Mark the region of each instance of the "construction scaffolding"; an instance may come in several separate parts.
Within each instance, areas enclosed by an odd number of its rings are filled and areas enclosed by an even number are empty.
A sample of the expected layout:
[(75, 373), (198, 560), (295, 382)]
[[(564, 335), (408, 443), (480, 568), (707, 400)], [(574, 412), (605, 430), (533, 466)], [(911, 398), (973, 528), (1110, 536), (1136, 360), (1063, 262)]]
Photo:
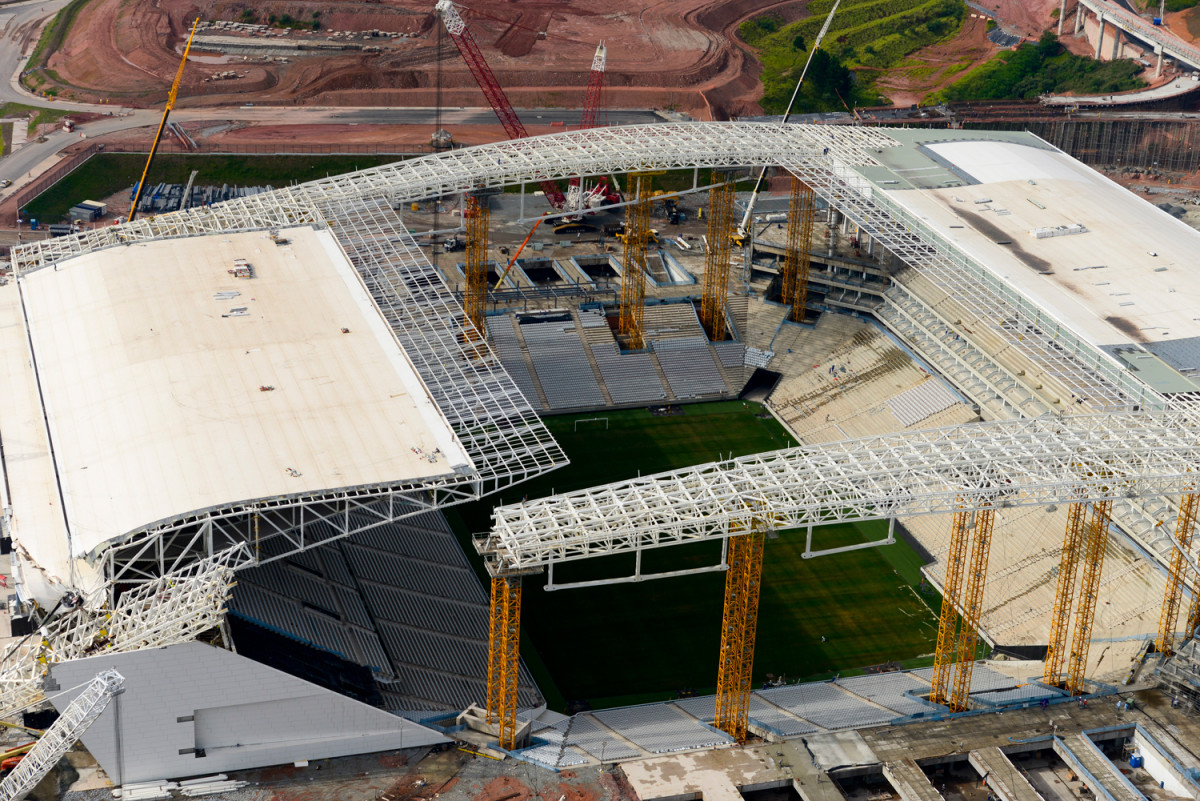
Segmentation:
[(1055, 598), (1051, 616), (1049, 643), (1044, 665), (1043, 681), (1052, 686), (1059, 686), (1063, 679), (1062, 671), (1067, 647), (1070, 616), (1073, 606), (1075, 585), (1086, 526), (1087, 503), (1074, 503), (1070, 505), (1059, 569)]
[(956, 642), (956, 628), (958, 621), (958, 600), (967, 557), (967, 548), (975, 513), (968, 509), (960, 509), (953, 514), (950, 547), (947, 555), (938, 633), (931, 683), (930, 701), (949, 704), (951, 670)]
[(794, 322), (804, 322), (810, 264), (810, 252), (815, 214), (815, 196), (811, 188), (793, 175), (791, 185), (787, 225), (787, 244), (782, 276), (782, 299), (784, 304), (791, 307), (790, 319)]
[(624, 272), (621, 289), (618, 334), (624, 347), (640, 351), (645, 345), (642, 325), (645, 301), (646, 249), (650, 236), (649, 215), (651, 203), (649, 175), (633, 175), (630, 181), (630, 188), (634, 201), (626, 206), (624, 237), (623, 268)]
[(731, 537), (729, 543), (715, 711), (715, 726), (741, 742), (746, 739), (747, 733), (757, 619), (761, 587), (763, 555), (767, 525), (759, 520), (753, 520), (746, 534)]
[(711, 341), (724, 341), (726, 334), (726, 307), (730, 270), (733, 197), (733, 185), (724, 179), (722, 175), (714, 171), (711, 178), (712, 187), (709, 191), (707, 231), (707, 247), (702, 288), (701, 311), (701, 321)]
[[(1168, 656), (1174, 652), (1174, 641), (1175, 629), (1184, 586), (1184, 557), (1190, 550), (1197, 510), (1197, 495), (1193, 493), (1186, 493), (1181, 500), (1175, 533), (1176, 540), (1167, 577), (1156, 645), (1156, 650), (1160, 653)], [(1190, 630), (1185, 636), (1190, 636)]]
[(464, 212), (466, 231), (466, 263), (465, 268), (466, 288), (464, 301), (465, 312), (471, 326), (464, 326), (464, 336), (468, 341), (477, 342), (486, 339), (487, 264), (490, 212), (486, 199), (482, 203), (475, 197), (469, 197)]
[(994, 508), (986, 507), (976, 511), (973, 529), (974, 537), (970, 561), (966, 574), (966, 589), (963, 596), (962, 619), (957, 645), (957, 658), (952, 695), (949, 704), (951, 711), (964, 711), (968, 709), (971, 680), (979, 634), (979, 629), (995, 513)]
[(522, 584), (519, 576), (493, 576), (491, 580), (491, 601), (487, 690), (487, 721), (498, 725), (498, 740), (501, 748), (511, 750), (516, 747), (516, 718), (518, 699), (520, 613), (522, 596)]
[(1077, 614), (1071, 649), (1067, 663), (1066, 689), (1074, 695), (1084, 692), (1084, 680), (1101, 575), (1113, 501), (1109, 498), (1093, 503), (1082, 564), (1082, 579), (1079, 596), (1080, 602)]

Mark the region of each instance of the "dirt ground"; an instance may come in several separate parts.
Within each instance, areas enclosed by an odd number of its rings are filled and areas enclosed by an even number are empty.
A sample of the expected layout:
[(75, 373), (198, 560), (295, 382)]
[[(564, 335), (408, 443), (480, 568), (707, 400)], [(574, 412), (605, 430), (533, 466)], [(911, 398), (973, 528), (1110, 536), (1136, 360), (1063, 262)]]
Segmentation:
[[(580, 106), (596, 44), (603, 39), (608, 49), (605, 103), (610, 108), (670, 107), (707, 119), (758, 112), (758, 64), (735, 36), (739, 22), (770, 10), (792, 20), (804, 14), (806, 0), (542, 0), (473, 0), (464, 16), (488, 63), (516, 107)], [(476, 106), (485, 101), (467, 68), (425, 0), (338, 0), (326, 4), (297, 0), (253, 4), (261, 19), (269, 13), (307, 20), (320, 13), (321, 31), (293, 31), (270, 42), (339, 43), (350, 49), (313, 56), (291, 56), (288, 64), (256, 55), (225, 55), (193, 49), (195, 64), (188, 67), (180, 94), (180, 107), (244, 102), (289, 104), (432, 106)], [(62, 97), (146, 106), (162, 103), (176, 70), (189, 21), (198, 13), (202, 19), (236, 20), (246, 5), (228, 0), (94, 0), (80, 12), (61, 49), (50, 58), (48, 75), (67, 87)], [(330, 37), (336, 31), (365, 31), (390, 34), (366, 39)], [(234, 80), (204, 80), (223, 70), (239, 73)], [(253, 45), (255, 36), (209, 29), (210, 34), (242, 36)], [(380, 49), (378, 53), (360, 51), (363, 46)]]

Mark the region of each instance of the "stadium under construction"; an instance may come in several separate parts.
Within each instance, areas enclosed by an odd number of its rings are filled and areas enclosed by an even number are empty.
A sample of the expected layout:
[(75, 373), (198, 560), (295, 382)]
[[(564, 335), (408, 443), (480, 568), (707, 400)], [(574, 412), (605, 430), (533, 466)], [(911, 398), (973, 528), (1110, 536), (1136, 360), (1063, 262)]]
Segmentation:
[[(1079, 786), (1055, 788), (1055, 764), (1107, 799), (1197, 797), (1200, 697), (1195, 519), (1200, 462), (1200, 288), (1193, 270), (1200, 234), (1029, 133), (754, 123), (677, 123), (584, 130), (465, 148), (15, 248), (0, 294), (6, 395), (0, 410), (4, 537), (12, 556), (13, 636), (0, 669), (0, 718), (51, 703), (117, 785), (458, 741), (550, 771), (617, 762), (639, 798), (737, 797), (737, 792), (789, 785), (804, 798), (945, 798), (935, 778), (966, 770), (1007, 801), (1080, 796)], [(725, 574), (714, 694), (565, 715), (549, 709), (519, 651), (523, 584), (536, 573), (564, 590), (574, 562), (626, 554), (633, 573), (584, 583), (621, 584), (703, 571)], [(754, 648), (766, 541), (783, 529), (803, 532), (807, 559), (894, 543), (899, 529), (930, 557), (922, 576), (942, 594), (932, 666), (755, 688)], [(482, 585), (442, 510), (503, 493), (568, 462), (541, 416), (746, 397), (758, 398), (797, 445), (499, 506), (473, 543), (491, 583)], [(596, 217), (514, 255), (487, 240), (526, 244), (541, 201), (497, 190), (603, 176), (626, 189), (608, 242)], [(1165, 688), (1170, 722), (1134, 721), (1081, 702), (1156, 683)], [(766, 166), (787, 186), (738, 230), (731, 181)], [(643, 554), (706, 541), (720, 545), (714, 565), (663, 572), (643, 571)], [(689, 171), (702, 217), (649, 193), (654, 173)], [(880, 540), (822, 548), (822, 525), (886, 520)], [(464, 259), (423, 235), (463, 198)], [(1045, 731), (989, 712), (1060, 711)], [(25, 760), (31, 772), (61, 756), (47, 736)], [(1117, 768), (1125, 746), (1137, 749), (1137, 775)], [(998, 657), (975, 662), (981, 638)]]

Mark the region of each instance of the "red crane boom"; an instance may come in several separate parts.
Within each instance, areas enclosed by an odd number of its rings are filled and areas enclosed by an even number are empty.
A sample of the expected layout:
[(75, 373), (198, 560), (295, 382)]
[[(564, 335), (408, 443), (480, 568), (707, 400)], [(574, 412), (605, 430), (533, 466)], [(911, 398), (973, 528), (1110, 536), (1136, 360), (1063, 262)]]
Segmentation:
[(600, 104), (600, 99), (606, 66), (606, 47), (602, 41), (596, 51), (592, 65), (588, 84), (585, 95), (585, 102), (581, 122), (581, 129), (589, 129), (595, 126)]
[[(451, 0), (439, 0), (436, 8), (449, 34), (510, 139), (526, 138), (528, 134), (503, 90), (497, 81), (463, 19)], [(566, 199), (557, 182), (548, 179), (540, 182), (544, 195), (556, 211), (565, 208)]]

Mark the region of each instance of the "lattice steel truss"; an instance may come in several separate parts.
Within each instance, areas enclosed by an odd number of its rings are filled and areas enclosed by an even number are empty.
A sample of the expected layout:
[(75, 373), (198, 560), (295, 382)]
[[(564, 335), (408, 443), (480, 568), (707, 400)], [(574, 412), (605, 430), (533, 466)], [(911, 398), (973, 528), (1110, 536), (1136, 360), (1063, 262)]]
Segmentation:
[(1156, 647), (1157, 652), (1168, 656), (1174, 652), (1174, 641), (1175, 629), (1184, 586), (1184, 557), (1190, 550), (1197, 513), (1197, 502), (1200, 497), (1193, 492), (1187, 492), (1181, 500), (1175, 533), (1176, 543), (1171, 555), (1171, 561), (1164, 592), (1164, 600), (1161, 612)]
[(995, 514), (995, 508), (983, 507), (976, 512), (973, 528), (973, 541), (970, 562), (966, 572), (966, 584), (962, 608), (962, 621), (958, 637), (953, 691), (949, 705), (951, 711), (965, 711), (969, 705), (969, 696), (981, 615), (983, 610), (983, 599)]
[(618, 332), (625, 347), (632, 349), (644, 348), (643, 323), (645, 302), (646, 250), (650, 235), (649, 219), (651, 202), (649, 176), (637, 175), (631, 179), (631, 191), (636, 200), (626, 206), (623, 259), (623, 275), (621, 285)]
[(31, 636), (6, 653), (0, 668), (0, 720), (45, 699), (41, 680), (50, 664), (106, 653), (121, 653), (191, 641), (204, 632), (217, 627), (222, 621), (229, 592), (232, 587), (234, 566), (246, 562), (245, 545), (238, 545), (209, 559), (193, 562), (158, 580), (135, 585), (122, 594), (115, 605), (94, 612), (81, 606), (66, 611), (48, 622), (40, 634)]
[(489, 655), (487, 689), (487, 720), (498, 724), (498, 740), (501, 747), (509, 751), (516, 747), (516, 716), (518, 709), (520, 614), (522, 595), (522, 585), (520, 576), (493, 577), (491, 581), (491, 606), (489, 632)]
[(728, 291), (731, 251), (731, 236), (733, 232), (733, 186), (722, 179), (721, 175), (714, 171), (711, 181), (713, 185), (709, 192), (707, 231), (707, 251), (705, 257), (705, 270), (703, 278), (700, 319), (711, 341), (724, 341), (726, 332), (726, 306)]
[(1083, 693), (1086, 667), (1105, 551), (1107, 543), (1112, 503), (1112, 499), (1101, 499), (1093, 504), (1082, 563), (1082, 578), (1079, 597), (1079, 603), (1070, 653), (1067, 663), (1066, 689), (1072, 694)]
[(989, 325), (1005, 343), (1041, 366), (1086, 405), (1095, 410), (1113, 410), (1163, 407), (1164, 398), (1137, 379), (1111, 356), (1086, 341), (1016, 291), (851, 168), (849, 164), (832, 164), (809, 161), (783, 164), (790, 171), (805, 182), (881, 244)]
[(469, 326), (464, 325), (464, 337), (467, 341), (476, 342), (486, 338), (485, 320), (487, 296), (487, 256), (489, 237), (490, 212), (486, 200), (481, 204), (477, 198), (472, 197), (468, 201), (464, 215), (466, 219), (466, 259), (465, 272), (466, 284), (464, 307)]
[(761, 590), (763, 557), (767, 526), (760, 520), (754, 519), (745, 534), (731, 539), (729, 546), (724, 600), (714, 725), (741, 743), (746, 739), (750, 696), (752, 691), (752, 674), (758, 611)]
[(943, 429), (899, 433), (769, 452), (653, 475), (494, 509), (492, 531), (475, 543), (494, 573), (536, 569), (554, 563), (729, 536), (732, 523), (747, 521), (749, 508), (777, 530), (858, 520), (952, 513), (960, 508), (1003, 507), (1179, 494), (1195, 480), (1188, 474), (1200, 469), (1200, 405), (1189, 403), (1154, 412), (1130, 412), (985, 422)]
[(968, 509), (959, 509), (953, 513), (950, 545), (947, 556), (934, 665), (931, 676), (931, 689), (930, 700), (936, 703), (949, 704), (951, 693), (951, 679), (956, 633), (961, 585), (966, 563), (970, 535), (973, 524), (974, 512)]
[(791, 321), (804, 322), (810, 266), (810, 252), (815, 216), (815, 198), (811, 188), (793, 176), (790, 191), (787, 227), (787, 246), (782, 276), (782, 299), (784, 304), (791, 306)]
[(0, 801), (19, 801), (40, 782), (106, 709), (111, 698), (123, 691), (124, 679), (116, 670), (107, 670), (97, 675), (66, 708), (50, 728), (46, 730), (36, 744), (13, 770), (0, 783)]
[(1051, 614), (1051, 624), (1048, 649), (1045, 660), (1043, 678), (1044, 682), (1052, 686), (1058, 686), (1063, 679), (1062, 670), (1067, 647), (1070, 615), (1073, 607), (1075, 585), (1086, 526), (1086, 503), (1072, 503), (1069, 508), (1062, 552), (1060, 559), (1055, 598)]

